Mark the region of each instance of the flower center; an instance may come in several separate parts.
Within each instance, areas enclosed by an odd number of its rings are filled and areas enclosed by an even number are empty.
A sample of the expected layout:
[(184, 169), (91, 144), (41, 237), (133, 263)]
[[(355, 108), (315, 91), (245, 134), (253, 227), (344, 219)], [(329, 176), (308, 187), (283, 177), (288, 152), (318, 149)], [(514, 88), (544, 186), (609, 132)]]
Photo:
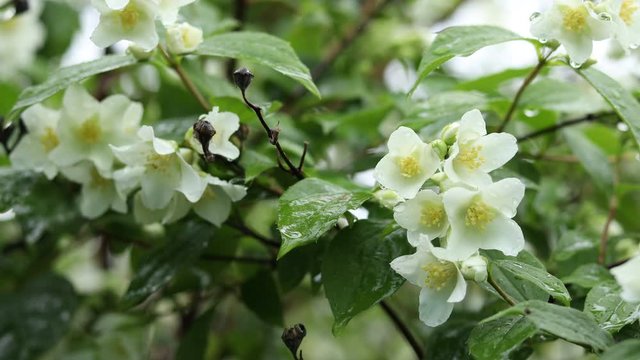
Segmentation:
[(457, 271), (455, 266), (452, 262), (444, 261), (435, 261), (425, 265), (421, 269), (427, 273), (425, 280), (425, 285), (430, 288), (436, 290), (441, 290), (448, 283), (451, 278), (455, 277)]
[(626, 25), (631, 25), (633, 22), (633, 18), (632, 18), (634, 14), (639, 8), (638, 6), (635, 2), (635, 0), (624, 0), (621, 5), (621, 6), (619, 14), (620, 18), (624, 21)]
[(119, 11), (119, 15), (122, 26), (125, 30), (129, 30), (133, 28), (137, 23), (140, 17), (140, 13), (135, 5), (130, 2), (123, 10)]
[(484, 230), (487, 224), (489, 224), (496, 216), (495, 210), (480, 199), (476, 197), (468, 208), (465, 215), (465, 224), (468, 226), (473, 227), (477, 229)]
[(102, 188), (106, 187), (110, 184), (110, 180), (105, 178), (101, 176), (95, 168), (91, 170), (91, 186), (97, 188)]
[(425, 226), (432, 228), (436, 228), (440, 227), (443, 221), (445, 215), (444, 208), (442, 204), (434, 203), (427, 203), (422, 207), (420, 219), (420, 223)]
[(400, 172), (403, 177), (410, 178), (415, 176), (420, 173), (420, 167), (418, 161), (414, 155), (408, 155), (410, 156), (403, 157), (399, 159), (398, 163), (400, 170)]
[(484, 157), (481, 156), (480, 153), (482, 146), (478, 145), (474, 146), (468, 145), (462, 145), (459, 153), (456, 159), (457, 161), (462, 163), (463, 165), (471, 170), (475, 170), (479, 168), (485, 161)]
[(573, 8), (569, 7), (565, 7), (562, 12), (563, 14), (563, 27), (568, 31), (577, 32), (581, 32), (585, 28), (586, 22), (586, 16), (588, 16), (586, 9), (583, 7), (577, 7)]
[(170, 164), (171, 160), (171, 155), (162, 155), (154, 153), (147, 156), (147, 161), (146, 165), (148, 169), (151, 169), (157, 171), (162, 171), (162, 172), (166, 171)]
[(52, 150), (59, 144), (59, 140), (56, 134), (54, 129), (50, 127), (45, 127), (44, 132), (40, 137), (40, 141), (44, 148), (46, 153), (48, 153)]
[(78, 129), (78, 135), (81, 139), (87, 143), (92, 144), (97, 143), (100, 139), (102, 134), (102, 130), (97, 116), (93, 116), (83, 122)]

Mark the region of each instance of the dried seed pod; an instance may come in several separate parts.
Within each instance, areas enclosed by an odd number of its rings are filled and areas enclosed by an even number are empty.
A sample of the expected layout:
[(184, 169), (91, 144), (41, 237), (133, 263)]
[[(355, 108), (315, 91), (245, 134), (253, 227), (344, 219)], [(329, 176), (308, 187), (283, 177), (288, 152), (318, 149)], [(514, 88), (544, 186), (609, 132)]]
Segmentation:
[(283, 342), (291, 352), (295, 359), (302, 360), (302, 351), (298, 356), (298, 349), (303, 339), (306, 335), (306, 329), (304, 325), (300, 323), (301, 324), (296, 324), (288, 328), (284, 329), (281, 338)]
[(193, 126), (194, 134), (195, 138), (201, 143), (205, 159), (208, 163), (214, 161), (215, 157), (209, 150), (209, 145), (211, 138), (217, 133), (211, 123), (203, 119), (199, 119)]
[(235, 71), (233, 74), (234, 81), (237, 86), (244, 92), (248, 87), (250, 84), (254, 76), (248, 69), (243, 67)]

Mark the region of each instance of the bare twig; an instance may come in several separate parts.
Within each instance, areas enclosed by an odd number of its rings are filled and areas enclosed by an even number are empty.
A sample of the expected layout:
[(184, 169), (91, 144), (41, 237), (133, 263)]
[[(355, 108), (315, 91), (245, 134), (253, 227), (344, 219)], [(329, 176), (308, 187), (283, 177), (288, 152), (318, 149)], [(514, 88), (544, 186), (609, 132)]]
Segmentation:
[(387, 302), (383, 300), (379, 303), (382, 308), (397, 328), (402, 334), (413, 350), (418, 360), (424, 358), (424, 351), (422, 347), (407, 325), (406, 325), (395, 311)]
[(200, 92), (195, 85), (191, 80), (178, 61), (171, 56), (165, 49), (160, 46), (158, 46), (159, 51), (167, 61), (170, 67), (174, 69), (187, 89), (194, 97), (203, 108), (207, 111), (211, 111), (211, 105), (204, 97)]
[(309, 143), (306, 141), (305, 140), (304, 145), (303, 152), (298, 166), (298, 170), (301, 171), (303, 170), (304, 163), (308, 148)]
[(491, 275), (491, 273), (490, 272), (487, 280), (488, 282), (508, 304), (512, 306), (516, 304), (516, 301), (511, 298), (495, 281)]
[(225, 224), (239, 231), (245, 235), (249, 236), (259, 241), (265, 245), (269, 247), (275, 248), (279, 248), (280, 244), (278, 241), (271, 239), (259, 234), (248, 227), (244, 224), (230, 221)]
[(616, 114), (610, 112), (595, 114), (588, 114), (582, 117), (570, 120), (565, 121), (552, 126), (547, 127), (533, 132), (529, 134), (517, 138), (517, 141), (520, 142), (526, 141), (537, 137), (551, 133), (566, 127), (586, 122), (594, 121), (606, 117), (611, 116)]
[(606, 254), (609, 236), (609, 230), (611, 224), (615, 218), (617, 212), (618, 206), (618, 198), (616, 192), (619, 181), (619, 167), (621, 159), (622, 152), (619, 153), (614, 164), (612, 191), (611, 196), (609, 200), (609, 208), (607, 218), (601, 235), (600, 242), (598, 257), (598, 263), (604, 266), (606, 259)]

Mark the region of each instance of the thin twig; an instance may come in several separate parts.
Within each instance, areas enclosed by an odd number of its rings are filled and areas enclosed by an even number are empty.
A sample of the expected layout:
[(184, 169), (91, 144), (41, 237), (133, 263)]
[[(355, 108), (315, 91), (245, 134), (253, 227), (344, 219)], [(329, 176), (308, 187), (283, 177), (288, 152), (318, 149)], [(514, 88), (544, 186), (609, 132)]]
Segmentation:
[(303, 170), (304, 163), (308, 148), (309, 143), (306, 141), (305, 140), (304, 145), (303, 152), (298, 166), (298, 170), (301, 171)]
[(200, 92), (195, 85), (191, 80), (178, 61), (175, 60), (165, 49), (160, 46), (158, 46), (159, 51), (167, 61), (170, 67), (174, 69), (187, 89), (195, 98), (202, 107), (207, 111), (211, 110), (211, 105), (204, 97)]
[(271, 239), (259, 234), (243, 224), (229, 221), (225, 224), (235, 229), (246, 235), (251, 237), (259, 241), (265, 245), (269, 247), (278, 248), (280, 247), (280, 243), (278, 241)]
[(380, 302), (380, 305), (385, 312), (395, 325), (402, 334), (413, 350), (418, 360), (419, 359), (423, 359), (424, 355), (424, 351), (422, 347), (407, 325), (406, 325), (395, 311), (385, 300)]
[(264, 257), (242, 256), (213, 255), (211, 254), (204, 254), (200, 257), (204, 260), (210, 261), (229, 262), (237, 262), (252, 263), (264, 265), (274, 268), (276, 265), (276, 260)]
[(611, 197), (609, 200), (609, 206), (608, 215), (601, 235), (600, 242), (598, 257), (598, 263), (604, 266), (606, 259), (606, 254), (609, 236), (609, 230), (611, 224), (615, 218), (617, 212), (618, 206), (618, 198), (616, 192), (619, 181), (619, 167), (622, 156), (622, 152), (620, 152), (614, 164), (613, 178), (612, 191)]
[(498, 293), (508, 304), (512, 306), (516, 304), (516, 301), (511, 298), (495, 281), (491, 275), (490, 272), (487, 280), (488, 282)]
[(525, 141), (544, 135), (554, 132), (562, 128), (586, 122), (594, 121), (608, 116), (615, 115), (611, 112), (605, 112), (607, 113), (595, 114), (588, 114), (582, 117), (570, 120), (565, 121), (552, 126), (547, 127), (517, 138), (518, 143)]

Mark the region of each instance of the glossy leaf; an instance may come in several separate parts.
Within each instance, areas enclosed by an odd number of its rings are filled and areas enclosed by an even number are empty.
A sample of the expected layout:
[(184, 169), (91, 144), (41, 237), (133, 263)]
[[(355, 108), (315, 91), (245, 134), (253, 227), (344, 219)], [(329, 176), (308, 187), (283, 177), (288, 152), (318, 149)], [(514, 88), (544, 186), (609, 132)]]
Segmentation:
[(574, 284), (589, 289), (603, 282), (613, 280), (613, 278), (609, 271), (601, 265), (593, 263), (594, 264), (586, 264), (579, 267), (568, 276), (562, 278), (562, 281), (567, 284)]
[(412, 249), (406, 241), (406, 233), (403, 229), (394, 228), (390, 222), (376, 222), (362, 219), (349, 228), (341, 230), (331, 242), (322, 262), (322, 278), (326, 295), (335, 318), (334, 327), (334, 332), (340, 331), (353, 317), (394, 293), (404, 282), (403, 278), (392, 270), (389, 264), (395, 258), (410, 253)]
[(265, 171), (276, 166), (276, 160), (273, 158), (263, 154), (263, 152), (259, 152), (248, 149), (245, 149), (242, 153), (240, 160), (240, 164), (245, 170), (245, 182), (250, 181)]
[(635, 360), (639, 358), (640, 350), (640, 339), (630, 339), (621, 342), (611, 347), (601, 355), (600, 360)]
[(576, 129), (569, 128), (562, 131), (565, 137), (569, 146), (587, 172), (593, 179), (598, 186), (604, 191), (610, 193), (613, 185), (613, 171), (606, 156), (598, 147), (585, 137), (583, 133)]
[(142, 260), (139, 268), (136, 272), (123, 298), (124, 306), (132, 306), (139, 303), (168, 283), (178, 271), (192, 264), (199, 256), (207, 246), (212, 234), (212, 227), (206, 224), (190, 222), (183, 225), (175, 226), (170, 233), (169, 240), (164, 245), (150, 253)]
[(599, 284), (592, 288), (587, 295), (584, 307), (585, 312), (592, 315), (601, 328), (613, 333), (617, 332), (623, 327), (637, 321), (640, 317), (640, 304), (631, 304), (624, 301), (620, 298), (621, 288), (615, 281), (607, 281)]
[(418, 78), (415, 83), (412, 92), (424, 78), (431, 72), (447, 61), (456, 56), (467, 56), (484, 47), (510, 41), (524, 39), (520, 35), (499, 27), (482, 25), (484, 26), (456, 26), (447, 28), (440, 32), (438, 34), (430, 47), (425, 50), (417, 72)]
[(505, 316), (489, 321), (482, 322), (475, 327), (471, 333), (469, 339), (469, 350), (476, 360), (481, 360), (506, 359), (510, 353), (518, 349), (523, 342), (535, 334), (538, 330), (536, 325), (522, 316), (515, 315), (513, 316)]
[(138, 61), (131, 55), (108, 55), (93, 61), (88, 62), (61, 68), (55, 72), (43, 83), (26, 88), (20, 95), (18, 100), (12, 109), (8, 117), (9, 122), (15, 120), (23, 110), (30, 106), (40, 102), (60, 91), (91, 76), (128, 66), (135, 64)]
[(535, 266), (533, 266), (523, 262), (511, 260), (499, 260), (494, 263), (504, 270), (512, 274), (517, 278), (521, 279), (521, 281), (526, 281), (536, 286), (546, 292), (564, 305), (568, 305), (571, 299), (567, 289), (562, 282), (562, 281), (550, 274), (545, 270)]
[(502, 289), (513, 299), (518, 302), (530, 300), (541, 300), (546, 301), (549, 297), (547, 292), (534, 284), (528, 282), (524, 282), (517, 276), (509, 272), (504, 270), (498, 266), (493, 266), (493, 261), (506, 260), (512, 260), (521, 262), (544, 271), (544, 265), (532, 255), (526, 251), (521, 251), (516, 258), (507, 256), (498, 251), (486, 251), (484, 252), (490, 260), (489, 269), (491, 276)]
[(272, 68), (274, 70), (299, 82), (312, 93), (320, 98), (320, 93), (313, 81), (310, 73), (308, 69), (300, 60), (288, 42), (274, 36), (264, 33), (243, 31), (241, 32), (232, 32), (214, 36), (207, 39), (200, 45), (196, 52), (198, 55), (225, 57), (233, 58), (250, 61)]
[(283, 326), (283, 314), (280, 296), (277, 286), (272, 274), (267, 271), (260, 271), (241, 286), (241, 298), (248, 308), (252, 311), (261, 319), (266, 322), (276, 326)]
[(591, 84), (610, 105), (613, 109), (628, 126), (635, 138), (637, 143), (640, 144), (640, 118), (637, 116), (640, 112), (640, 104), (629, 91), (622, 87), (622, 85), (604, 73), (598, 70), (595, 67), (591, 66), (584, 69), (577, 69), (576, 71)]
[(279, 251), (278, 258), (280, 258), (296, 247), (305, 245), (316, 240), (335, 225), (339, 217), (348, 210), (357, 208), (372, 195), (367, 192), (352, 192), (331, 183), (315, 178), (307, 178), (290, 187), (282, 196), (279, 201), (278, 218), (278, 225), (283, 241)]

